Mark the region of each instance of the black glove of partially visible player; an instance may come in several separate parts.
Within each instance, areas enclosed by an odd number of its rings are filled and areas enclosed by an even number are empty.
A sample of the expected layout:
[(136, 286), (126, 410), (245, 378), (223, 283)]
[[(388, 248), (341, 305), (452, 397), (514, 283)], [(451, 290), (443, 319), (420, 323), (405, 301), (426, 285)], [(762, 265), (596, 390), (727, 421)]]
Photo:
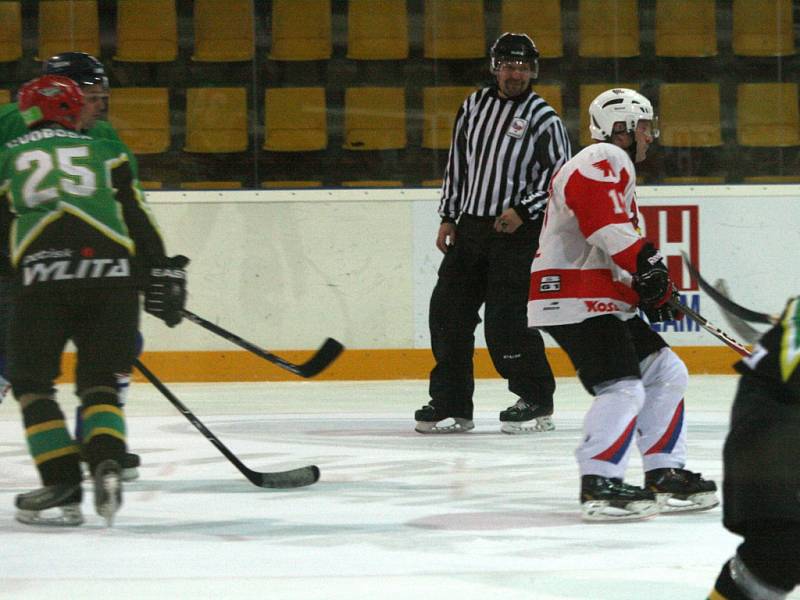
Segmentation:
[(169, 327), (173, 327), (180, 323), (183, 317), (182, 313), (186, 299), (186, 273), (185, 268), (189, 261), (187, 257), (180, 255), (167, 258), (156, 266), (150, 267), (148, 282), (145, 292), (144, 308), (146, 312), (164, 321)]

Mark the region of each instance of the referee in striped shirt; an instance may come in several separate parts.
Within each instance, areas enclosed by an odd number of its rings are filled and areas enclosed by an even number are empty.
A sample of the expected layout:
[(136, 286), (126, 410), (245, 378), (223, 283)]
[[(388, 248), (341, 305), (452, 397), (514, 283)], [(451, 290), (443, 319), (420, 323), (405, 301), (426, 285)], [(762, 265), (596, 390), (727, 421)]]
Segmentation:
[(439, 208), (441, 223), (435, 244), (444, 254), (430, 304), (429, 321), (432, 349), (436, 364), (430, 375), (430, 403), (415, 412), (416, 430), (421, 433), (465, 432), (473, 428), (473, 373), (474, 329), (480, 321), (478, 310), (485, 303), (485, 337), (495, 368), (508, 382), (509, 391), (518, 397), (514, 404), (500, 413), (501, 430), (510, 434), (554, 429), (552, 418), (555, 381), (545, 356), (543, 340), (538, 332), (527, 328), (526, 312), (531, 262), (537, 248), (550, 181), (555, 172), (572, 156), (568, 135), (559, 115), (530, 87), (538, 74), (538, 51), (530, 37), (521, 33), (503, 33), (491, 47), (491, 69), (497, 83), (470, 94), (457, 112)]

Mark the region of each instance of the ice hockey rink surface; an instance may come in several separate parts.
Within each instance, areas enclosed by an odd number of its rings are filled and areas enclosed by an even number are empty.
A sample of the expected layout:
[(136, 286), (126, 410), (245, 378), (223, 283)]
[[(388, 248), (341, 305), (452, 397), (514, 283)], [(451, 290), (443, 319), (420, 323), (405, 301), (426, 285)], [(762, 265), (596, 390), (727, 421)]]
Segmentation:
[[(249, 467), (258, 471), (278, 471), (316, 463), (323, 474), (314, 486), (292, 490), (267, 490), (253, 486), (150, 384), (134, 383), (127, 411), (130, 448), (142, 456), (141, 479), (125, 486), (124, 505), (110, 529), (94, 512), (90, 486), (86, 482), (83, 509), (87, 522), (79, 528), (34, 528), (14, 521), (13, 496), (40, 485), (25, 446), (16, 403), (7, 397), (0, 409), (0, 598), (173, 598), (267, 598), (275, 600), (401, 599), (660, 600), (705, 599), (723, 562), (733, 553), (740, 540), (721, 527), (721, 508), (694, 514), (665, 515), (640, 523), (585, 524), (579, 518), (577, 469), (573, 455), (590, 398), (573, 378), (558, 379), (554, 432), (514, 437), (500, 433), (497, 414), (513, 401), (501, 380), (479, 380), (476, 391), (476, 430), (462, 435), (420, 435), (413, 432), (413, 411), (427, 401), (427, 381), (169, 384), (173, 392)], [(692, 376), (686, 400), (690, 469), (721, 482), (721, 452), (737, 378), (730, 376)], [(71, 386), (62, 386), (58, 395), (71, 423), (75, 404)], [(626, 480), (642, 483), (641, 463), (635, 453)]]

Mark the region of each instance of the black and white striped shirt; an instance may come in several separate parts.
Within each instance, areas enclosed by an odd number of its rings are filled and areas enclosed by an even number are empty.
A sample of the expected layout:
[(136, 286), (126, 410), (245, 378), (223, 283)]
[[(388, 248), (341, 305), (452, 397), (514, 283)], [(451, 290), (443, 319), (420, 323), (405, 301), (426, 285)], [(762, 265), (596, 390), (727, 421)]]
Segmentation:
[(524, 206), (531, 220), (535, 220), (545, 209), (551, 176), (571, 157), (571, 149), (567, 131), (557, 113), (535, 92), (511, 99), (503, 99), (498, 94), (496, 85), (473, 92), (464, 102), (457, 113), (442, 190), (439, 213), (444, 220), (456, 220), (461, 213), (482, 217), (497, 217), (507, 208)]

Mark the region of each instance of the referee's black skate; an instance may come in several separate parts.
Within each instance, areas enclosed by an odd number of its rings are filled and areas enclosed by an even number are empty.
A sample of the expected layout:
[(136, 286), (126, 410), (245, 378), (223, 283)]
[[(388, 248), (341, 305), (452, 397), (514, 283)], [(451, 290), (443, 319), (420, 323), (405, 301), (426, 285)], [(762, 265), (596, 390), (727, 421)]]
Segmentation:
[[(420, 433), (463, 433), (474, 429), (474, 422), (470, 419), (459, 417), (453, 417), (437, 407), (427, 404), (415, 412), (415, 419), (416, 423), (415, 430)], [(441, 426), (440, 422), (445, 422)]]
[(17, 510), (15, 517), (18, 522), (33, 525), (64, 526), (80, 526), (84, 521), (80, 505), (82, 498), (82, 492), (80, 484), (57, 484), (48, 486), (16, 496), (15, 503)]
[(645, 487), (656, 495), (663, 513), (707, 510), (715, 507), (720, 503), (716, 493), (717, 487), (714, 481), (703, 479), (700, 473), (695, 473), (685, 469), (673, 468), (652, 469), (645, 473)]
[(544, 403), (528, 402), (519, 398), (515, 404), (500, 412), (499, 418), (501, 422), (501, 431), (508, 434), (515, 434), (551, 431), (556, 430), (552, 419), (553, 409), (552, 402)]
[(643, 520), (656, 516), (659, 512), (660, 508), (654, 493), (650, 491), (637, 486), (626, 484), (619, 478), (610, 478), (594, 475), (584, 475), (581, 479), (581, 489), (580, 498), (583, 521), (613, 522)]
[(99, 463), (95, 469), (93, 476), (94, 486), (94, 499), (96, 512), (106, 520), (107, 526), (111, 526), (116, 513), (122, 505), (122, 481), (120, 464), (114, 460), (108, 459)]

